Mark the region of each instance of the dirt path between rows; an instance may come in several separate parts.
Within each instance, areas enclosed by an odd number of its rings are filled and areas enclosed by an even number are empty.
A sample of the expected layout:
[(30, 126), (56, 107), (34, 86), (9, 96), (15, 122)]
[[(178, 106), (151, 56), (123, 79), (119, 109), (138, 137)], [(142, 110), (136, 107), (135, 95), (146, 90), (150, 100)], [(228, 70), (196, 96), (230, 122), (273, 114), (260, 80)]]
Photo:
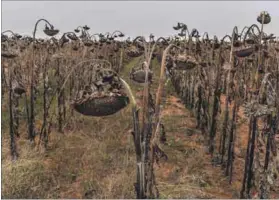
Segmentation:
[(168, 156), (168, 161), (163, 161), (156, 166), (156, 174), (159, 192), (162, 198), (237, 198), (239, 192), (238, 187), (240, 180), (236, 180), (234, 184), (230, 185), (227, 179), (224, 175), (224, 171), (219, 167), (214, 167), (211, 163), (211, 158), (205, 152), (203, 137), (200, 131), (196, 129), (196, 122), (195, 118), (190, 111), (188, 111), (178, 98), (174, 96), (168, 96), (165, 107), (162, 112), (165, 129), (167, 136), (167, 144), (163, 146), (165, 152)]

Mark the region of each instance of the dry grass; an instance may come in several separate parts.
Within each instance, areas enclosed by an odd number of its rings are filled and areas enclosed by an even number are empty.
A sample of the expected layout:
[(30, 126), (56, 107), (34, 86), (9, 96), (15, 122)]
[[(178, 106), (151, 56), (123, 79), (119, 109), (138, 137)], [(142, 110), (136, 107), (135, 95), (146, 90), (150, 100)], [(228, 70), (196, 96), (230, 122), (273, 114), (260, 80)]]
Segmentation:
[[(28, 143), (21, 139), (18, 141), (20, 155), (20, 159), (14, 163), (9, 162), (9, 142), (6, 136), (6, 133), (2, 134), (2, 164), (3, 179), (2, 190), (2, 194), (4, 198), (133, 198), (134, 194), (133, 183), (135, 179), (134, 168), (135, 163), (134, 158), (134, 149), (132, 143), (132, 139), (129, 133), (131, 127), (130, 114), (128, 108), (117, 114), (119, 120), (115, 121), (114, 118), (109, 117), (102, 120), (77, 116), (83, 120), (82, 124), (77, 123), (76, 125), (79, 129), (69, 131), (63, 135), (59, 133), (51, 133), (50, 148), (46, 153), (40, 153), (31, 148)], [(95, 124), (89, 130), (86, 124)]]

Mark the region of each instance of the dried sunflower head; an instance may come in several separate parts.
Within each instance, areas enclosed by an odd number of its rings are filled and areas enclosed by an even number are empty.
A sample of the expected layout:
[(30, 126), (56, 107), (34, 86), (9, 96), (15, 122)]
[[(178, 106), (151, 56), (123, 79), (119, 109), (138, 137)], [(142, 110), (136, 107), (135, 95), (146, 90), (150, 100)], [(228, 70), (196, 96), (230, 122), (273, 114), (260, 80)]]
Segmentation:
[(1, 42), (4, 42), (8, 40), (8, 36), (7, 36), (3, 34), (1, 34)]
[(262, 24), (269, 24), (271, 21), (271, 17), (267, 11), (263, 11), (263, 13), (262, 11), (258, 17), (257, 16), (257, 21)]
[(124, 90), (120, 79), (115, 72), (105, 69), (101, 68), (97, 68), (94, 74), (93, 81), (90, 85), (86, 85), (83, 90), (79, 91), (79, 96), (72, 104), (75, 110), (82, 114), (90, 116), (105, 116), (113, 114), (125, 107), (129, 103), (129, 99)]
[(83, 27), (84, 30), (89, 30), (91, 28), (86, 25), (84, 26)]
[(54, 36), (58, 34), (59, 32), (59, 30), (58, 29), (54, 29), (54, 27), (53, 26), (49, 27), (48, 26), (46, 23), (45, 28), (44, 30), (43, 30), (46, 35), (50, 36)]
[(7, 51), (1, 51), (1, 56), (5, 58), (12, 59), (16, 58), (16, 56), (17, 58), (19, 54), (15, 52), (10, 50), (5, 50)]
[(67, 33), (67, 37), (74, 41), (78, 40), (78, 37), (74, 34), (69, 33), (68, 35)]

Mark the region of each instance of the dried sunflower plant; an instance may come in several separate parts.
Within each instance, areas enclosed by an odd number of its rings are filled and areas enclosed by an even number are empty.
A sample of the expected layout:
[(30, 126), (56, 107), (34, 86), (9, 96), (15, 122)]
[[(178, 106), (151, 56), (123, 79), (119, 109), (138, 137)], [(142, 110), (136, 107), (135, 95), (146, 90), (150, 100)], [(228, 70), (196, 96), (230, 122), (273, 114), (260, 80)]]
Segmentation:
[[(236, 25), (230, 34), (223, 37), (211, 36), (206, 32), (202, 34), (195, 28), (191, 29), (185, 24), (180, 22), (172, 28), (177, 34), (170, 37), (156, 37), (152, 34), (148, 37), (139, 36), (134, 38), (127, 37), (119, 30), (103, 33), (91, 33), (91, 29), (88, 25), (79, 26), (72, 31), (61, 33), (47, 19), (40, 19), (36, 22), (32, 36), (24, 36), (8, 30), (1, 33), (2, 62), (1, 71), (2, 106), (7, 105), (11, 158), (15, 162), (21, 154), (16, 141), (25, 132), (31, 147), (35, 147), (43, 152), (48, 151), (50, 135), (54, 128), (62, 135), (68, 130), (76, 128), (76, 112), (86, 116), (101, 117), (112, 115), (131, 105), (133, 129), (132, 133), (136, 156), (136, 178), (134, 186), (137, 199), (160, 198), (156, 181), (154, 164), (168, 158), (164, 151), (164, 144), (166, 137), (162, 120), (162, 110), (165, 104), (165, 86), (170, 81), (179, 97), (187, 109), (192, 111), (197, 121), (196, 128), (200, 130), (206, 152), (210, 157), (213, 166), (220, 166), (231, 185), (240, 175), (235, 173), (235, 166), (242, 169), (242, 187), (239, 192), (239, 198), (267, 198), (279, 187), (276, 183), (279, 163), (278, 153), (279, 115), (279, 44), (276, 36), (264, 32), (264, 27), (272, 22), (268, 12), (261, 12), (255, 20), (261, 25), (253, 24), (240, 30)], [(46, 23), (43, 31), (47, 39), (35, 38), (40, 22)], [(127, 71), (126, 64), (134, 62), (128, 73), (131, 80), (129, 84), (122, 73)], [(249, 129), (248, 133), (242, 133), (240, 127), (245, 123)], [(247, 145), (239, 147), (239, 141), (246, 136)], [(133, 89), (138, 88), (140, 98), (136, 100)], [(158, 62), (161, 67), (157, 70), (154, 61)], [(244, 164), (239, 164), (239, 158), (243, 158)], [(236, 148), (244, 150), (242, 156)]]
[[(278, 85), (278, 51), (276, 37), (272, 34), (267, 35), (264, 31), (264, 25), (271, 23), (271, 16), (266, 12), (261, 12), (257, 19), (261, 26), (254, 24), (244, 27), (239, 34), (238, 27), (234, 27), (233, 31), (231, 36), (227, 35), (222, 38), (220, 43), (215, 35), (211, 41), (206, 32), (200, 42), (198, 35), (193, 42), (193, 34), (189, 33), (185, 24), (179, 23), (173, 28), (179, 32), (177, 36), (184, 37), (184, 40), (178, 41), (181, 46), (187, 44), (184, 48), (184, 53), (194, 57), (196, 66), (185, 73), (180, 73), (172, 72), (172, 81), (177, 92), (180, 96), (187, 107), (194, 110), (197, 120), (197, 127), (201, 129), (205, 137), (206, 145), (211, 156), (213, 165), (219, 165), (223, 168), (230, 183), (233, 183), (233, 167), (236, 156), (235, 147), (235, 143), (240, 137), (237, 132), (237, 127), (241, 125), (239, 114), (241, 109), (244, 113), (244, 117), (249, 125), (249, 131), (243, 178), (243, 184), (240, 194), (240, 198), (268, 198), (270, 193), (276, 186), (275, 182), (278, 175), (278, 159), (275, 135), (278, 134)], [(225, 99), (225, 104), (223, 109), (221, 99), (223, 95)], [(216, 123), (220, 121), (222, 125), (219, 128)], [(191, 61), (185, 55), (185, 60)], [(198, 32), (194, 28), (192, 33)], [(185, 62), (182, 66), (187, 67)], [(182, 59), (180, 55), (177, 59)], [(252, 197), (252, 193), (257, 195)], [(218, 138), (219, 142), (215, 143)], [(214, 148), (218, 149), (217, 153)]]

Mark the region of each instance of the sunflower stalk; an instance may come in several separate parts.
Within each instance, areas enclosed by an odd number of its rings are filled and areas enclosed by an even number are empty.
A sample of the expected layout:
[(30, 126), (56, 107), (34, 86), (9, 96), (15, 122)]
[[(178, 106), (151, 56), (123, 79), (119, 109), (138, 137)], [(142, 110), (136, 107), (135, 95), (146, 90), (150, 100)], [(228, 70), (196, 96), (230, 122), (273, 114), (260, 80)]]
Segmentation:
[(231, 43), (230, 60), (229, 59), (230, 68), (227, 79), (226, 94), (225, 106), (224, 117), (223, 125), (222, 130), (222, 140), (223, 138), (222, 145), (222, 150), (221, 159), (221, 163), (223, 163), (224, 155), (225, 157), (226, 145), (227, 133), (229, 117), (229, 102), (231, 99), (231, 87), (233, 83), (233, 79), (232, 78), (233, 74), (234, 62), (234, 57), (233, 53), (234, 45), (233, 47), (235, 36), (237, 33), (237, 27), (234, 27), (232, 35)]
[(14, 100), (13, 98), (14, 96), (12, 86), (13, 77), (12, 70), (13, 72), (13, 67), (14, 66), (10, 67), (8, 71), (9, 75), (9, 125), (10, 139), (10, 143), (11, 157), (14, 162), (18, 157), (18, 154), (17, 149), (15, 136), (14, 123), (14, 113), (13, 104)]
[(50, 105), (49, 108), (47, 104), (48, 102), (48, 88), (49, 90), (48, 81), (48, 70), (47, 72), (48, 67), (47, 64), (49, 60), (47, 56), (45, 63), (42, 68), (43, 72), (43, 123), (40, 132), (40, 138), (38, 146), (42, 143), (40, 142), (43, 141), (44, 148), (46, 151), (48, 143), (47, 128), (49, 124), (48, 121), (49, 111)]
[(231, 124), (230, 131), (229, 139), (228, 154), (226, 170), (225, 175), (228, 176), (229, 176), (229, 182), (231, 185), (232, 181), (232, 173), (233, 169), (234, 153), (234, 146), (236, 127), (237, 116), (238, 104), (239, 104), (238, 101), (239, 101), (238, 98), (236, 98), (234, 104), (232, 114)]
[(63, 114), (65, 101), (64, 100), (64, 89), (61, 89), (60, 86), (63, 80), (62, 78), (60, 66), (60, 61), (61, 60), (57, 59), (57, 67), (56, 71), (57, 83), (57, 97), (58, 115), (58, 131), (61, 133), (63, 133), (63, 128), (64, 118)]
[[(219, 84), (220, 76), (220, 65), (221, 64), (217, 63), (216, 70), (215, 85), (214, 96), (213, 103), (213, 107), (211, 119), (210, 131), (209, 132), (210, 137), (209, 144), (209, 151), (213, 156), (214, 148), (214, 140), (216, 133), (216, 124), (217, 120), (216, 118), (218, 113), (219, 107), (218, 109), (219, 104), (220, 94)], [(221, 49), (219, 52), (219, 60), (221, 57)]]

